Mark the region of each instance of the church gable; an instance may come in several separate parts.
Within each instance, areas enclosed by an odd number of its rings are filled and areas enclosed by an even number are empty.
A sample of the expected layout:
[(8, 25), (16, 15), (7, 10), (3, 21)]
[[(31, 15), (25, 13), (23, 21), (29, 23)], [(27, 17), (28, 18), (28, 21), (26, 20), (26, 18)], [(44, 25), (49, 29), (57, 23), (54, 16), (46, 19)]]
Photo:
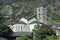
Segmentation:
[(22, 18), (19, 20), (24, 22), (27, 23), (28, 21), (28, 20), (22, 17)]
[(35, 18), (33, 18), (29, 20), (29, 24), (30, 23), (34, 21), (37, 21), (37, 19)]

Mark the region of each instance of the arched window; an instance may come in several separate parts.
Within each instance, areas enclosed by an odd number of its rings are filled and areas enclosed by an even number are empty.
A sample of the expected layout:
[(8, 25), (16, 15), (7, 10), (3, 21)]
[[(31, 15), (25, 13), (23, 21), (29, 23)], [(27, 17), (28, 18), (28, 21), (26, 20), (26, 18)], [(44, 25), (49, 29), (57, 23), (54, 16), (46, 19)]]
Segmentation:
[(40, 17), (41, 14), (39, 12), (39, 19), (41, 19), (41, 15)]

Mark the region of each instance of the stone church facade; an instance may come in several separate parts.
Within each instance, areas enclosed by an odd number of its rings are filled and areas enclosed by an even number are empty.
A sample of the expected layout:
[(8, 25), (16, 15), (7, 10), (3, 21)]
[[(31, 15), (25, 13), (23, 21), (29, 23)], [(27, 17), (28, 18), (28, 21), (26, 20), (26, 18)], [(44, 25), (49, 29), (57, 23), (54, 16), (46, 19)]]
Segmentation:
[(32, 32), (33, 28), (34, 30), (35, 24), (36, 26), (38, 22), (39, 23), (41, 27), (42, 24), (41, 23), (47, 24), (47, 20), (46, 13), (46, 8), (45, 8), (41, 6), (42, 7), (36, 8), (36, 11), (37, 19), (35, 18), (33, 18), (29, 20), (22, 17), (18, 22), (13, 25), (10, 25), (10, 29), (11, 28), (13, 32)]

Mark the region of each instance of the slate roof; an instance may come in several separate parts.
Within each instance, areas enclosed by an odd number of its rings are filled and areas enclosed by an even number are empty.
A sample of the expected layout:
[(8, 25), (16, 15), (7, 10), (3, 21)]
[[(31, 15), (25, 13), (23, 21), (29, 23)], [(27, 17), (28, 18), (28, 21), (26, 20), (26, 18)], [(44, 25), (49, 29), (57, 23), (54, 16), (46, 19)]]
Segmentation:
[(21, 21), (14, 23), (17, 24), (23, 24), (27, 25), (25, 22)]
[(27, 18), (28, 21), (32, 19), (33, 18), (34, 18), (38, 19), (34, 16), (38, 16), (35, 14), (29, 18)]
[(44, 24), (38, 21), (34, 21), (29, 24), (32, 24), (37, 23)]

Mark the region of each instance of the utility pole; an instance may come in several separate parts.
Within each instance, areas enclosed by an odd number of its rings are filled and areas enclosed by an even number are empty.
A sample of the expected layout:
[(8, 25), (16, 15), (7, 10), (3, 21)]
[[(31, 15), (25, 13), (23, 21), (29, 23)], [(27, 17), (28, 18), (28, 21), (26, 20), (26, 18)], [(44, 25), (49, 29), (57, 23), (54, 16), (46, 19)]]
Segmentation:
[(35, 40), (35, 29), (33, 32), (33, 40)]
[(52, 14), (50, 14), (50, 22), (52, 25)]

